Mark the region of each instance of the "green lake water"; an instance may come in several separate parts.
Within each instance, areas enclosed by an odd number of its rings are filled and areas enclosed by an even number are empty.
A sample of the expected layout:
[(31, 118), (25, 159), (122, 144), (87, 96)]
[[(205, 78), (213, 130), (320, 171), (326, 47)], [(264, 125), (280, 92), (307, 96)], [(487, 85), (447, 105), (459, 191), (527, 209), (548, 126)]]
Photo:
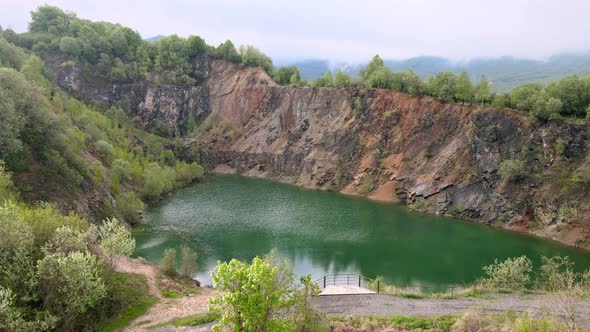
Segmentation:
[(276, 248), (280, 256), (290, 259), (297, 275), (311, 273), (314, 279), (333, 273), (359, 273), (371, 278), (381, 274), (389, 283), (417, 285), (448, 285), (469, 282), (482, 275), (482, 266), (492, 263), (495, 258), (502, 259), (526, 254), (538, 265), (541, 256), (567, 255), (575, 261), (578, 269), (590, 267), (590, 253), (541, 239), (454, 219), (412, 212), (400, 205), (380, 203), (330, 192), (311, 190), (265, 180), (233, 176), (213, 176), (203, 183), (178, 191), (174, 196), (146, 210), (145, 224), (135, 232), (137, 243), (136, 255), (158, 263), (165, 248), (176, 248), (178, 253), (182, 244), (189, 245), (199, 253), (197, 278), (207, 284), (211, 282), (210, 273), (218, 260), (224, 261), (233, 258), (248, 261), (257, 255), (262, 255)]

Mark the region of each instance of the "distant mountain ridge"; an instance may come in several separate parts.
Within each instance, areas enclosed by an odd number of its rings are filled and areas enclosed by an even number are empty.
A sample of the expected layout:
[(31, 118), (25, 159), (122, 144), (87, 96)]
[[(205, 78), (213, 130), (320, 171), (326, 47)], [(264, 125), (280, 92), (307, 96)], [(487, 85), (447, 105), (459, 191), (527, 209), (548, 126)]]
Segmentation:
[(162, 38), (167, 37), (163, 35), (157, 35), (152, 37), (146, 38), (145, 39), (145, 40), (151, 43), (153, 43), (157, 41)]
[[(486, 59), (475, 59), (467, 61), (453, 61), (446, 58), (433, 56), (425, 56), (415, 57), (403, 60), (384, 60), (385, 65), (396, 71), (411, 69), (424, 79), (439, 72), (446, 71), (459, 72), (464, 70), (468, 72), (472, 80), (477, 81), (481, 75), (486, 75), (493, 83), (493, 89), (497, 92), (508, 92), (518, 85), (530, 82), (537, 82), (546, 83), (553, 80), (557, 80), (564, 76), (573, 75), (584, 76), (590, 74), (590, 52), (588, 53), (567, 53), (553, 56), (546, 61), (505, 57)], [(294, 65), (298, 67), (304, 79), (310, 80), (325, 74), (327, 70), (342, 70), (354, 76), (359, 74), (365, 64), (349, 64), (341, 63), (335, 64), (323, 59), (309, 59), (298, 61), (282, 61), (281, 65)]]

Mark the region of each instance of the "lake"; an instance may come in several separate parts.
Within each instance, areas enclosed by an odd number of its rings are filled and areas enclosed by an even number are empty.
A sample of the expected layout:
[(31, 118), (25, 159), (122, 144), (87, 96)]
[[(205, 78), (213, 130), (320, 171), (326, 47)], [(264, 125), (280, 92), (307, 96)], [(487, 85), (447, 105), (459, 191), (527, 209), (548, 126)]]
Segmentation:
[(279, 255), (290, 260), (297, 275), (310, 273), (313, 279), (336, 273), (358, 273), (371, 278), (381, 275), (389, 282), (406, 285), (431, 285), (442, 286), (470, 282), (482, 275), (482, 266), (513, 256), (527, 255), (539, 266), (540, 256), (567, 255), (575, 261), (578, 269), (590, 267), (590, 253), (546, 240), (450, 218), (413, 212), (401, 205), (376, 202), (358, 197), (307, 189), (267, 180), (228, 175), (210, 176), (207, 181), (178, 191), (175, 195), (148, 209), (145, 214), (145, 224), (133, 232), (137, 241), (136, 255), (154, 262), (159, 261), (165, 249), (176, 247), (178, 254), (183, 243), (197, 251), (199, 268), (197, 278), (206, 284), (211, 284), (210, 274), (218, 260), (225, 261), (233, 258), (248, 261), (257, 255), (262, 255), (276, 248)]

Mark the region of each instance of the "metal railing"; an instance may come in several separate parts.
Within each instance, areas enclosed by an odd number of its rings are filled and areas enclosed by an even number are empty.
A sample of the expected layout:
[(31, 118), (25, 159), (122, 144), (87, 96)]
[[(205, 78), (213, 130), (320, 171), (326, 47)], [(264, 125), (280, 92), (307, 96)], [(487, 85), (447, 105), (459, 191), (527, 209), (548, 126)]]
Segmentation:
[(372, 279), (359, 274), (328, 274), (314, 281), (320, 289), (324, 289), (329, 286), (356, 286), (374, 291), (377, 293), (385, 293), (411, 297), (412, 296), (420, 296), (436, 294), (436, 293), (445, 294), (452, 298), (458, 293), (466, 290), (470, 287), (463, 285), (415, 285), (388, 283), (384, 283), (379, 279)]
[(318, 279), (314, 282), (322, 289), (332, 285), (338, 285), (357, 286), (363, 288), (369, 288), (371, 282), (375, 280), (366, 277), (359, 274), (330, 274)]

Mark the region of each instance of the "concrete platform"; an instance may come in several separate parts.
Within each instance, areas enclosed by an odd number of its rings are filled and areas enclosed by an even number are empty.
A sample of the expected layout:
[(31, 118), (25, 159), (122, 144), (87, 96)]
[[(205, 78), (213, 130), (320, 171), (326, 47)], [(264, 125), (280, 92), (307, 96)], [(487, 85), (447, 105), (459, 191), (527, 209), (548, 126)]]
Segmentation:
[(356, 286), (350, 285), (330, 285), (321, 290), (320, 296), (325, 295), (341, 295), (364, 294), (374, 294), (377, 293), (368, 289)]

